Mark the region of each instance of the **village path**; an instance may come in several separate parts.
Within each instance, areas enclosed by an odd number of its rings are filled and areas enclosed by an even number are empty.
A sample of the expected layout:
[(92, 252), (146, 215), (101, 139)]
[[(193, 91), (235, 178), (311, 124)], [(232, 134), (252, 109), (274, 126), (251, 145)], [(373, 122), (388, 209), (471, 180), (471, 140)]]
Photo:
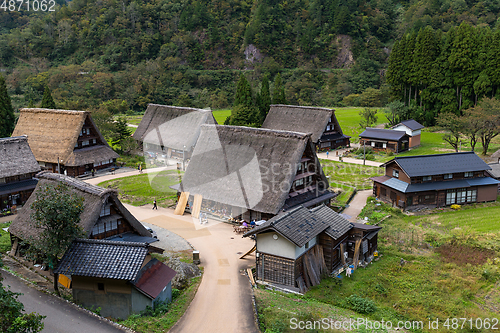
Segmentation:
[(153, 225), (170, 230), (189, 241), (196, 250), (200, 251), (200, 258), (204, 271), (201, 283), (194, 299), (184, 315), (169, 332), (258, 332), (254, 317), (251, 287), (248, 278), (245, 273), (246, 268), (253, 266), (255, 259), (254, 253), (243, 259), (238, 258), (253, 247), (254, 241), (247, 238), (242, 238), (241, 234), (235, 234), (231, 225), (212, 220), (202, 226), (189, 215), (178, 216), (173, 214), (173, 209), (159, 208), (153, 211), (151, 205), (136, 207), (126, 204), (126, 208), (138, 219)]
[[(119, 172), (118, 169), (115, 174), (110, 173), (102, 174), (97, 173), (95, 177), (83, 179), (86, 183), (96, 185), (105, 181), (125, 177), (127, 177), (140, 174), (138, 170), (123, 172)], [(173, 166), (144, 169), (143, 168), (143, 173), (147, 173), (158, 172), (168, 170), (177, 170), (177, 165), (171, 165)]]
[(2, 284), (5, 286), (10, 286), (10, 291), (21, 293), (24, 295), (19, 296), (18, 300), (22, 302), (27, 313), (36, 312), (47, 317), (43, 320), (44, 326), (42, 333), (77, 333), (88, 332), (113, 333), (124, 332), (124, 331), (99, 318), (77, 308), (69, 303), (51, 295), (41, 292), (25, 284), (22, 280), (15, 276), (4, 271), (0, 271), (3, 278)]
[(350, 222), (357, 222), (357, 218), (361, 211), (364, 207), (366, 204), (367, 198), (371, 195), (373, 195), (373, 189), (368, 189), (370, 190), (366, 190), (358, 191), (349, 204), (349, 205), (342, 213), (343, 216), (347, 215)]
[[(329, 152), (328, 159), (326, 153), (318, 153), (317, 155), (319, 159), (322, 159), (336, 161), (340, 161), (340, 159), (338, 155), (337, 157), (335, 151)], [(363, 160), (359, 159), (350, 158), (344, 157), (342, 157), (342, 162), (347, 163), (362, 165), (363, 165)], [(380, 167), (383, 163), (367, 160), (366, 161), (366, 165)], [(340, 156), (341, 152), (339, 152)]]

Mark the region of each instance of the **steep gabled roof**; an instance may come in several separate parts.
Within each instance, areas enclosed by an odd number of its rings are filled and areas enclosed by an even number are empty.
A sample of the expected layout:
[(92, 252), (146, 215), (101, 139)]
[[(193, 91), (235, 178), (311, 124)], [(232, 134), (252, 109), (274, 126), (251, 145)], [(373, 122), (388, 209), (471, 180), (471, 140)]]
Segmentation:
[(100, 216), (102, 206), (106, 201), (112, 202), (119, 211), (121, 215), (135, 230), (139, 234), (143, 236), (150, 236), (150, 234), (144, 227), (123, 205), (118, 198), (116, 190), (107, 189), (86, 183), (80, 180), (69, 177), (61, 174), (51, 173), (47, 171), (42, 171), (36, 175), (39, 181), (34, 191), (25, 204), (23, 208), (16, 216), (9, 229), (12, 234), (24, 240), (28, 240), (39, 236), (42, 230), (34, 226), (34, 221), (31, 220), (31, 205), (36, 199), (41, 187), (45, 185), (55, 185), (59, 183), (63, 183), (69, 186), (70, 191), (77, 195), (83, 196), (84, 200), (84, 209), (80, 217), (80, 226), (88, 236)]
[[(296, 174), (297, 167), (307, 146), (314, 152), (309, 135), (302, 133), (244, 127), (212, 125), (202, 125), (201, 134), (179, 189), (192, 194), (201, 194), (206, 199), (233, 206), (247, 208), (266, 213), (277, 214), (284, 205)], [(324, 183), (329, 184), (320, 167), (318, 171)], [(319, 160), (315, 156), (315, 162), (319, 167)]]
[(134, 139), (152, 144), (180, 150), (184, 149), (189, 150), (195, 145), (200, 133), (200, 126), (203, 124), (217, 124), (217, 123), (211, 111), (207, 110), (184, 107), (169, 106), (153, 104), (149, 104), (147, 109), (137, 129), (133, 135)]
[(384, 167), (391, 163), (395, 163), (400, 166), (405, 173), (410, 177), (427, 176), (453, 173), (457, 173), (489, 170), (492, 168), (473, 152), (459, 152), (457, 153), (453, 153), (429, 155), (423, 155), (400, 157), (396, 157), (380, 166)]
[(406, 126), (408, 128), (413, 131), (421, 129), (425, 127), (423, 125), (412, 119), (411, 119), (400, 122), (399, 124), (398, 124), (392, 127), (392, 128), (402, 125)]
[(103, 147), (107, 148), (106, 151), (108, 155), (106, 158), (100, 159), (102, 154), (96, 155), (91, 152), (86, 153), (86, 160), (90, 163), (98, 162), (107, 159), (117, 158), (119, 156), (111, 150), (92, 119), (89, 112), (85, 111), (63, 110), (59, 110), (35, 108), (29, 109), (20, 109), (20, 116), (13, 133), (13, 136), (22, 135), (27, 135), (30, 147), (37, 161), (56, 163), (62, 160), (62, 164), (67, 165), (66, 161), (70, 162), (78, 159), (73, 152), (84, 123), (88, 119), (91, 124), (98, 135)]
[(76, 239), (71, 245), (64, 255), (55, 272), (59, 274), (102, 278), (125, 280), (135, 280), (149, 251), (147, 243), (118, 242), (103, 240)]
[(292, 131), (306, 133), (312, 133), (311, 138), (312, 142), (317, 143), (325, 130), (330, 118), (337, 123), (339, 130), (340, 126), (336, 120), (334, 110), (325, 108), (287, 105), (271, 105), (270, 109), (262, 126), (262, 128), (277, 130)]
[(275, 231), (287, 239), (298, 247), (301, 247), (309, 241), (320, 234), (323, 231), (335, 240), (344, 235), (352, 228), (352, 224), (344, 218), (326, 206), (323, 205), (309, 210), (301, 206), (293, 209), (285, 213), (276, 216), (244, 234), (244, 237), (270, 231)]
[(18, 137), (4, 138), (0, 139), (0, 178), (10, 177), (20, 175), (37, 172), (40, 171), (40, 167), (37, 162), (28, 144), (27, 136), (20, 136)]
[(405, 131), (400, 131), (387, 129), (371, 128), (366, 128), (359, 136), (363, 138), (377, 139), (382, 140), (399, 141), (400, 139), (406, 135), (407, 135)]

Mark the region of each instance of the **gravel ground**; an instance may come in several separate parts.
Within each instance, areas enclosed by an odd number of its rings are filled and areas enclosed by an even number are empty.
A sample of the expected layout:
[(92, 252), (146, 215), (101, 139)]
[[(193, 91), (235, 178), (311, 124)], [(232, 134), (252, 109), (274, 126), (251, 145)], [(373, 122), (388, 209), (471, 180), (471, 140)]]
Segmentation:
[(192, 246), (183, 238), (176, 234), (166, 229), (159, 227), (155, 225), (140, 221), (143, 225), (149, 227), (155, 231), (157, 235), (159, 242), (155, 242), (150, 245), (152, 245), (163, 249), (167, 252), (176, 252), (189, 250), (193, 250)]

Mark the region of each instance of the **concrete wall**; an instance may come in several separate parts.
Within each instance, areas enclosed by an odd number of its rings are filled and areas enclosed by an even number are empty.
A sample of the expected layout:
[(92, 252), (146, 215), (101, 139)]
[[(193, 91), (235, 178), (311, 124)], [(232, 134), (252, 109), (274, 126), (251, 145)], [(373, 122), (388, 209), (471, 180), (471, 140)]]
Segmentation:
[(153, 307), (153, 300), (134, 288), (132, 286), (131, 291), (131, 312), (134, 313), (138, 313), (146, 309), (147, 306)]
[[(292, 259), (296, 259), (296, 246), (290, 242), (282, 236), (274, 232), (268, 232), (268, 233), (257, 234), (257, 252), (262, 252), (274, 255)], [(273, 237), (274, 233), (278, 235), (278, 239), (276, 241)]]

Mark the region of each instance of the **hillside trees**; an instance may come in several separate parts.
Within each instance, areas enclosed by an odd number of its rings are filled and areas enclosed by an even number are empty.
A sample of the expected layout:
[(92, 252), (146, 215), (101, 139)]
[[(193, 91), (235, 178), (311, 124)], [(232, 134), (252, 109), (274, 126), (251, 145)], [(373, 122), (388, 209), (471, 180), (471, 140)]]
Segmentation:
[(245, 126), (255, 124), (257, 120), (259, 111), (255, 104), (253, 97), (252, 89), (248, 81), (243, 74), (240, 74), (240, 77), (238, 81), (237, 86), (234, 105), (231, 115), (227, 123), (231, 125), (241, 126)]
[(45, 86), (45, 88), (42, 99), (41, 104), (41, 108), (53, 109), (57, 109), (54, 101), (51, 94), (50, 90), (48, 86)]

